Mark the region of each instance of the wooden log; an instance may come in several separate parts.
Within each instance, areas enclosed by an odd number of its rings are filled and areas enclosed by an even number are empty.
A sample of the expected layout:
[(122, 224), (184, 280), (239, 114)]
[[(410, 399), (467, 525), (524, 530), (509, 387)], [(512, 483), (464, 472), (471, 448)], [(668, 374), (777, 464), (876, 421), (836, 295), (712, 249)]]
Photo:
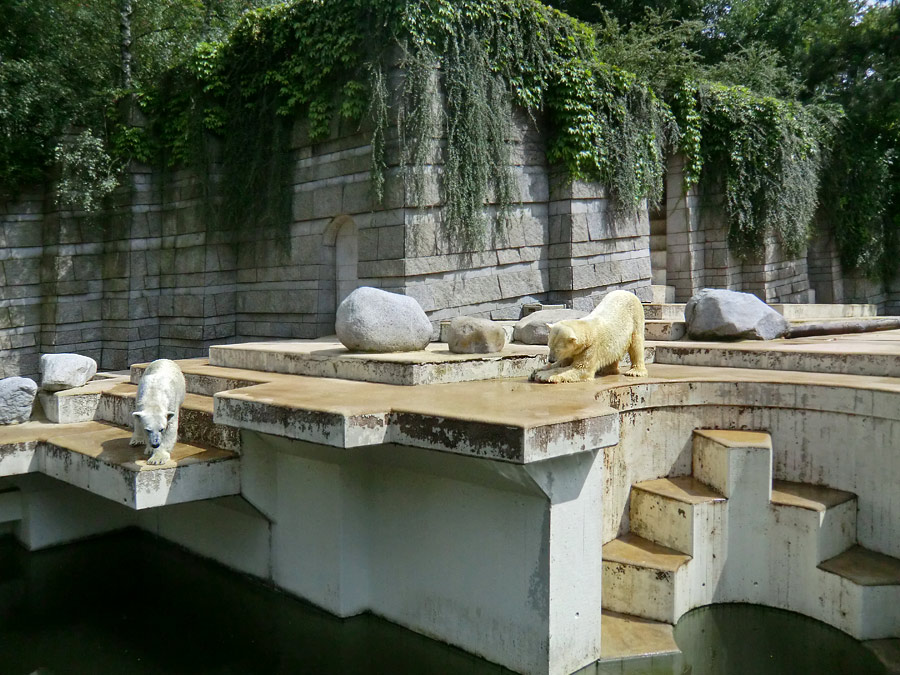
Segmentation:
[(836, 321), (826, 321), (810, 322), (792, 325), (785, 337), (792, 338), (826, 335), (872, 332), (877, 331), (900, 329), (900, 317), (886, 317), (875, 319), (852, 319)]

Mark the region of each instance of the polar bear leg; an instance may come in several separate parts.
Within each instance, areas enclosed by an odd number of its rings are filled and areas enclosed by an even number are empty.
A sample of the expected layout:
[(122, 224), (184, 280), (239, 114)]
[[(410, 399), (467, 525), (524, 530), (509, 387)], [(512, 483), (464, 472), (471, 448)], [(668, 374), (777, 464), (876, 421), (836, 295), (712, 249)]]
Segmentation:
[(577, 368), (559, 368), (551, 370), (539, 372), (535, 374), (534, 381), (545, 383), (560, 383), (585, 381), (593, 378), (594, 374)]
[(136, 446), (145, 445), (148, 449), (149, 446), (144, 428), (140, 418), (134, 416), (133, 421), (133, 433), (128, 445)]
[(624, 375), (631, 377), (647, 377), (648, 375), (644, 361), (644, 337), (641, 331), (635, 330), (632, 336), (628, 351), (632, 366)]

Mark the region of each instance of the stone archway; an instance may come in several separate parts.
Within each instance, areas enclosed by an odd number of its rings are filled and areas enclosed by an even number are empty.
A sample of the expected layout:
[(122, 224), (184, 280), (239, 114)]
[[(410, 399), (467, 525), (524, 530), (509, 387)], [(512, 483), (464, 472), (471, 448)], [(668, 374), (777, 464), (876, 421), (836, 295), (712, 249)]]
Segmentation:
[(324, 237), (324, 245), (332, 250), (331, 263), (331, 278), (327, 280), (334, 289), (333, 304), (330, 311), (335, 311), (345, 297), (359, 286), (358, 272), (359, 251), (358, 246), (358, 229), (353, 219), (348, 216), (338, 216), (329, 224)]

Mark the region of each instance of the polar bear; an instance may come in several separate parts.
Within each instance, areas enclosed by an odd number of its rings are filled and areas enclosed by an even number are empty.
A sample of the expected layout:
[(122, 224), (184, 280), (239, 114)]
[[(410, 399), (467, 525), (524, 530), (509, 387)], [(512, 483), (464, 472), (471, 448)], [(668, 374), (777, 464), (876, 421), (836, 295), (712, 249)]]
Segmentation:
[(148, 464), (157, 465), (164, 464), (169, 461), (176, 442), (180, 408), (184, 401), (186, 390), (185, 380), (180, 368), (175, 362), (167, 359), (159, 359), (154, 361), (146, 368), (138, 386), (135, 411), (133, 415), (133, 434), (130, 441), (131, 446), (145, 445), (144, 455), (149, 455)]
[(592, 312), (583, 319), (561, 321), (551, 325), (549, 337), (550, 356), (548, 365), (534, 372), (530, 378), (534, 381), (548, 383), (575, 382), (593, 379), (598, 371), (602, 370), (606, 374), (618, 374), (618, 363), (627, 350), (633, 366), (624, 374), (631, 377), (646, 377), (647, 373), (644, 361), (644, 312), (640, 300), (631, 292), (617, 290), (607, 294)]

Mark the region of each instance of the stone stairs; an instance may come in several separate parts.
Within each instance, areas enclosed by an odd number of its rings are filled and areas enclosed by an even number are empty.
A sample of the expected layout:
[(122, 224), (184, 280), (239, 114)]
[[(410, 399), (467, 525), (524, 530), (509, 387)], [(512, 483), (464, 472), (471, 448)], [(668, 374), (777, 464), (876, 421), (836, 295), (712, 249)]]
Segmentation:
[[(257, 383), (218, 375), (212, 377), (202, 371), (206, 359), (197, 359), (200, 372), (192, 372), (186, 379), (191, 388), (181, 409), (178, 440), (169, 463), (158, 466), (147, 465), (142, 448), (129, 446), (137, 388), (131, 377), (137, 381), (147, 364), (133, 368), (128, 375), (102, 374), (84, 386), (52, 394), (41, 392), (42, 407), (48, 419), (39, 419), (0, 431), (0, 447), (9, 450), (0, 460), (0, 477), (24, 474), (36, 471), (135, 509), (139, 509), (240, 494), (240, 438), (238, 428), (214, 423), (214, 392)], [(179, 362), (189, 370), (193, 362)], [(0, 499), (0, 517), (4, 505)]]
[(826, 622), (862, 640), (900, 636), (900, 560), (859, 546), (856, 535), (857, 497), (851, 493), (821, 486), (772, 480), (772, 452), (769, 434), (743, 431), (695, 430), (693, 440), (693, 476), (653, 479), (632, 485), (629, 513), (631, 531), (603, 545), (603, 610), (672, 625), (686, 612), (698, 606), (726, 602), (749, 602), (795, 611)]

